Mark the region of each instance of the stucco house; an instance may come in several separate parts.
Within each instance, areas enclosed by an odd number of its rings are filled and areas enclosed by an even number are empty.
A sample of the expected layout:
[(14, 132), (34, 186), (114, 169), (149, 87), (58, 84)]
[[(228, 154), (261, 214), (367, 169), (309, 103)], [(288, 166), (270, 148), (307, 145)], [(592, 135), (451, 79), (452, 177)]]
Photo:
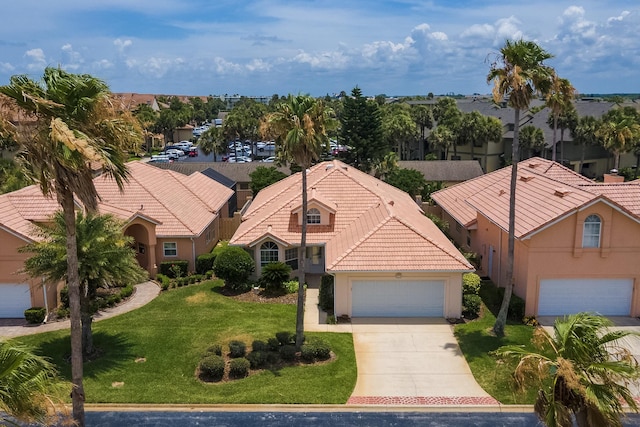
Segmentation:
[(281, 261), (291, 266), (294, 276), (297, 271), (302, 220), (307, 220), (306, 272), (310, 274), (332, 274), (335, 278), (335, 314), (356, 317), (437, 317), (458, 318), (461, 314), (461, 286), (463, 274), (474, 269), (441, 231), (426, 217), (420, 207), (404, 192), (337, 160), (317, 164), (308, 171), (308, 211), (302, 213), (301, 184), (301, 173), (294, 174), (262, 190), (244, 213), (241, 224), (229, 243), (245, 247), (256, 259), (256, 274), (260, 275), (262, 267), (270, 262)]
[[(196, 256), (211, 250), (218, 241), (220, 222), (223, 217), (228, 216), (228, 201), (233, 194), (232, 190), (198, 172), (188, 176), (175, 172), (161, 169), (139, 162), (129, 162), (128, 167), (130, 175), (122, 194), (114, 181), (101, 175), (93, 179), (100, 198), (98, 212), (111, 214), (125, 222), (124, 234), (134, 237), (134, 246), (139, 264), (154, 278), (162, 261), (188, 260), (190, 271), (194, 269)], [(37, 239), (34, 228), (38, 224), (46, 224), (60, 207), (54, 199), (43, 197), (38, 186), (31, 186), (0, 196), (0, 280), (0, 318), (23, 317), (24, 309), (34, 306), (57, 307), (59, 284), (47, 284), (43, 288), (41, 279), (18, 273), (29, 254), (18, 253), (18, 248)]]
[[(611, 182), (597, 183), (555, 162), (539, 158), (533, 158), (519, 162), (516, 195), (514, 293), (526, 300), (525, 314), (531, 316), (563, 315), (584, 311), (590, 311), (613, 316), (640, 316), (640, 258), (640, 182)], [(442, 217), (450, 223), (450, 235), (459, 243), (480, 255), (481, 261), (480, 274), (490, 277), (499, 286), (506, 285), (509, 198), (511, 166), (433, 193), (432, 198), (442, 210)]]

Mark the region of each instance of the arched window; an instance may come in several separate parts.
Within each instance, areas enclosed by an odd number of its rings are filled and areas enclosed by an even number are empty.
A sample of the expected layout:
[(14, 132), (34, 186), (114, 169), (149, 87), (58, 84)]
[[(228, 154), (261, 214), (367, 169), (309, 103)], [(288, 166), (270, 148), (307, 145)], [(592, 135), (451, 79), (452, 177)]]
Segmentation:
[(601, 219), (596, 215), (589, 215), (584, 222), (583, 231), (583, 235), (582, 244), (583, 248), (596, 248), (600, 247), (601, 227)]
[(307, 211), (307, 224), (320, 224), (321, 220), (321, 215), (319, 210), (315, 208), (312, 208)]
[(260, 260), (261, 266), (265, 265), (272, 262), (277, 262), (279, 259), (279, 253), (278, 246), (275, 242), (267, 241), (262, 244), (260, 248)]

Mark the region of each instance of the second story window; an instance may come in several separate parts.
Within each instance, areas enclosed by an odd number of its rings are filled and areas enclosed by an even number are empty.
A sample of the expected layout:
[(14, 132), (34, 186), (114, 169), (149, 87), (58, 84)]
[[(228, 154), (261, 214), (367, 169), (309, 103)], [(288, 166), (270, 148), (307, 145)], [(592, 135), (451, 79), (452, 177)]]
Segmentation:
[(321, 215), (319, 210), (315, 208), (312, 208), (307, 211), (307, 224), (320, 224), (321, 222)]
[(585, 248), (596, 248), (600, 247), (601, 227), (601, 219), (596, 215), (589, 215), (585, 220), (583, 228), (582, 247)]

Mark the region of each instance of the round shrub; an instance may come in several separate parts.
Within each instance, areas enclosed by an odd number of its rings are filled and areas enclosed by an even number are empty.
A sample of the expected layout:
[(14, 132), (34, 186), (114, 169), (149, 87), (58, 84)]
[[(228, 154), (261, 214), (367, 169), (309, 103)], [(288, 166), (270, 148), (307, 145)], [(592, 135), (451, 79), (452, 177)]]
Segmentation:
[(216, 256), (212, 253), (207, 253), (199, 255), (196, 259), (196, 273), (203, 274), (207, 271), (212, 269)]
[(221, 380), (224, 375), (225, 363), (222, 357), (215, 355), (211, 355), (205, 357), (201, 360), (199, 365), (199, 369), (202, 375), (207, 377), (215, 381)]
[(284, 282), (289, 279), (291, 271), (291, 267), (283, 262), (270, 262), (263, 267), (260, 281), (267, 290), (274, 291), (282, 290)]
[(226, 286), (233, 290), (245, 290), (248, 278), (255, 269), (255, 263), (249, 254), (241, 248), (236, 246), (226, 246), (216, 257), (213, 268), (215, 275), (219, 278), (224, 280)]
[(278, 341), (280, 345), (284, 345), (293, 344), (295, 341), (295, 334), (293, 334), (287, 331), (276, 332), (276, 338)]
[(252, 343), (252, 351), (265, 351), (269, 350), (268, 344), (263, 341), (259, 340), (254, 340)]
[(280, 356), (283, 361), (291, 361), (295, 360), (296, 354), (296, 349), (294, 345), (285, 345), (280, 348), (279, 352)]
[(243, 341), (233, 340), (229, 343), (229, 347), (230, 351), (229, 356), (232, 358), (241, 358), (245, 356), (246, 352), (246, 345)]
[(247, 376), (249, 372), (250, 365), (250, 361), (243, 357), (241, 358), (237, 358), (230, 361), (229, 372), (229, 376), (233, 378), (243, 378)]
[(319, 360), (326, 360), (330, 358), (331, 348), (329, 344), (325, 340), (317, 339), (312, 342), (314, 349), (315, 354), (315, 358)]
[[(267, 353), (263, 351), (253, 351), (248, 354), (246, 358), (250, 363), (251, 369), (259, 369), (265, 366), (268, 362), (269, 358)], [(236, 360), (238, 359), (233, 359)]]
[(289, 294), (295, 293), (298, 291), (299, 287), (299, 282), (296, 280), (292, 280), (284, 282), (283, 286), (285, 291)]
[(26, 320), (29, 324), (40, 324), (44, 321), (46, 314), (46, 309), (43, 307), (32, 307), (24, 311), (24, 316)]
[(273, 337), (268, 339), (267, 344), (269, 350), (274, 351), (278, 351), (279, 347), (280, 347), (280, 343), (277, 338), (276, 338)]
[(463, 294), (472, 294), (477, 295), (479, 292), (481, 284), (481, 280), (480, 276), (474, 273), (467, 273), (463, 275)]
[(464, 294), (463, 297), (463, 314), (467, 317), (477, 317), (479, 314), (482, 301), (480, 295), (470, 294)]
[(316, 349), (314, 345), (310, 343), (302, 345), (301, 350), (301, 359), (307, 362), (312, 362), (315, 360), (316, 354)]
[(214, 344), (207, 348), (207, 349), (205, 353), (207, 355), (213, 354), (219, 356), (223, 355), (222, 354), (222, 346), (219, 344)]

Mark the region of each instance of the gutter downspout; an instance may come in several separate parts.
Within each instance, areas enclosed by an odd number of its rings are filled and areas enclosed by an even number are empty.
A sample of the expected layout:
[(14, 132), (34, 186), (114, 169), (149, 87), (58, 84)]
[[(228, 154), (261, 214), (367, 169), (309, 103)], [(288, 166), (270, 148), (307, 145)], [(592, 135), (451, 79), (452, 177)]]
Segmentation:
[(192, 261), (193, 271), (195, 272), (196, 267), (196, 263), (195, 246), (195, 241), (193, 237), (190, 238), (190, 239), (192, 243)]

